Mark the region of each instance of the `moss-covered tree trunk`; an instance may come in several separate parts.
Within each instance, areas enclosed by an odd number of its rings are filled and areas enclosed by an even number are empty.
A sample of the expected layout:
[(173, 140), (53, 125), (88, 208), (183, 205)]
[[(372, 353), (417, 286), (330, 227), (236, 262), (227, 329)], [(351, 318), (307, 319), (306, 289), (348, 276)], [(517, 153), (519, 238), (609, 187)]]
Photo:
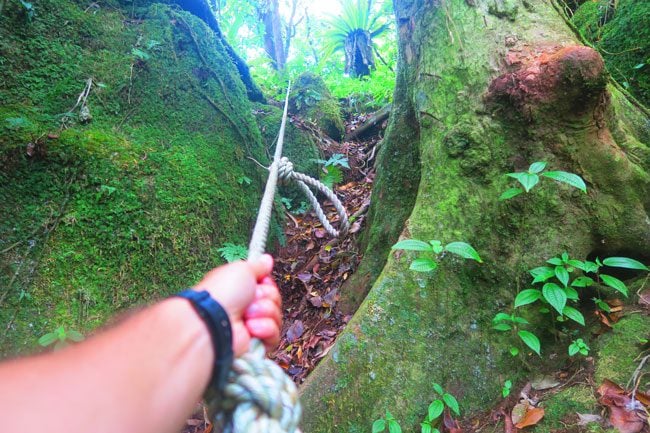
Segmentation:
[[(458, 397), (463, 411), (476, 411), (491, 405), (500, 398), (499, 387), (505, 378), (516, 379), (524, 374), (523, 364), (508, 353), (509, 339), (491, 330), (491, 319), (497, 311), (510, 309), (514, 296), (531, 282), (526, 271), (565, 251), (575, 258), (624, 255), (647, 261), (650, 256), (650, 175), (648, 112), (629, 103), (609, 82), (601, 57), (592, 49), (582, 46), (551, 1), (487, 0), (395, 0), (400, 56), (394, 111), (378, 161), (378, 174), (365, 242), (367, 246), (359, 276), (343, 295), (350, 307), (364, 301), (333, 349), (303, 387), (304, 431), (369, 432), (371, 423), (388, 409), (400, 420), (405, 431), (415, 431), (434, 395), (431, 383), (436, 382)], [(406, 238), (470, 242), (485, 260), (482, 264), (445, 257), (436, 273), (419, 275), (407, 269), (415, 254), (388, 254), (400, 234)], [(587, 194), (546, 179), (529, 193), (507, 201), (498, 201), (500, 194), (513, 185), (504, 173), (526, 170), (533, 161), (546, 161), (550, 169), (577, 173), (587, 181)], [(541, 362), (556, 358), (552, 344), (543, 346)], [(365, 288), (379, 275), (367, 296)]]

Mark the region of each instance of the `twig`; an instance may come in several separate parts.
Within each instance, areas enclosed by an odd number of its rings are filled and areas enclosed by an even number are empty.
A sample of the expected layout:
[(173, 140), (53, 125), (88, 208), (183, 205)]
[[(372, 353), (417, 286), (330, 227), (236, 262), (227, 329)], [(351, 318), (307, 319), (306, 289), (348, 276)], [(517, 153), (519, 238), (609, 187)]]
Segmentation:
[(643, 368), (646, 362), (650, 359), (650, 355), (645, 355), (641, 360), (639, 364), (635, 370), (631, 378), (626, 385), (626, 387), (628, 390), (632, 384), (634, 387), (632, 391), (632, 399), (634, 400), (640, 382), (641, 374)]

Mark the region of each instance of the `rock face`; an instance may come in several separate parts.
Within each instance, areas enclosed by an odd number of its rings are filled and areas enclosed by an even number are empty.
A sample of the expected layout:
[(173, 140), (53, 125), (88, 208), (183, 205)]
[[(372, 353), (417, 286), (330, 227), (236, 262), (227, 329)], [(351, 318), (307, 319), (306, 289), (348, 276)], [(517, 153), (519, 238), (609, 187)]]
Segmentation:
[[(302, 386), (306, 432), (369, 432), (372, 422), (389, 411), (400, 421), (404, 431), (416, 431), (434, 397), (433, 381), (457, 397), (465, 414), (489, 408), (498, 398), (504, 376), (515, 380), (526, 375), (523, 363), (507, 353), (511, 338), (493, 331), (491, 320), (497, 311), (510, 311), (515, 295), (532, 282), (527, 270), (543, 265), (546, 260), (565, 251), (579, 259), (621, 255), (647, 262), (650, 257), (650, 175), (649, 124), (646, 115), (607, 82), (601, 57), (592, 49), (583, 47), (550, 2), (458, 0), (444, 1), (400, 0), (394, 1), (400, 52), (394, 110), (378, 158), (377, 176), (365, 236), (365, 255), (356, 277), (341, 292), (351, 310), (361, 305), (333, 349)], [(425, 240), (462, 241), (472, 244), (483, 258), (483, 264), (443, 256), (435, 273), (423, 274), (407, 270), (417, 253), (390, 252), (390, 247), (401, 237)], [(578, 173), (587, 183), (587, 194), (546, 179), (528, 194), (499, 202), (500, 193), (515, 185), (504, 173), (526, 170), (534, 161), (545, 161), (550, 169)], [(532, 329), (542, 337), (542, 357), (524, 353), (537, 366), (553, 364), (554, 352), (566, 353), (566, 342), (555, 348), (547, 322), (531, 317)]]
[(310, 73), (303, 73), (296, 81), (293, 85), (290, 97), (290, 112), (298, 115), (302, 118), (313, 122), (332, 138), (339, 141), (343, 136), (345, 132), (345, 127), (341, 115), (340, 107), (337, 101), (330, 93), (322, 79), (314, 74)]
[[(239, 74), (220, 36), (194, 15), (159, 3), (121, 9), (116, 2), (88, 7), (69, 0), (46, 0), (35, 3), (32, 16), (17, 2), (7, 3), (0, 17), (0, 227), (0, 304), (1, 344), (4, 355), (33, 351), (38, 338), (60, 326), (85, 332), (97, 326), (117, 310), (167, 295), (193, 284), (202, 272), (222, 262), (217, 249), (227, 242), (246, 245), (261, 192), (263, 174), (246, 156), (265, 162), (262, 139)], [(79, 96), (84, 94), (91, 82), (86, 101), (75, 106)]]

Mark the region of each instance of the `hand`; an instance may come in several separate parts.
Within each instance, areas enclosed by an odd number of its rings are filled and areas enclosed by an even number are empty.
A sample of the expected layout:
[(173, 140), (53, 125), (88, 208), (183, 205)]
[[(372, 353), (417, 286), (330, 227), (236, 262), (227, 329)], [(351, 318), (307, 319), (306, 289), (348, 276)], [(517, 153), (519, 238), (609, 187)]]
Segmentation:
[(242, 261), (222, 266), (211, 271), (195, 286), (195, 290), (207, 290), (215, 300), (221, 304), (228, 314), (231, 323), (233, 334), (233, 350), (236, 357), (241, 355), (248, 350), (251, 338), (257, 338), (263, 341), (268, 350), (279, 343), (281, 320), (281, 298), (277, 287), (270, 276), (274, 262), (270, 255), (264, 255), (256, 262), (246, 262)]

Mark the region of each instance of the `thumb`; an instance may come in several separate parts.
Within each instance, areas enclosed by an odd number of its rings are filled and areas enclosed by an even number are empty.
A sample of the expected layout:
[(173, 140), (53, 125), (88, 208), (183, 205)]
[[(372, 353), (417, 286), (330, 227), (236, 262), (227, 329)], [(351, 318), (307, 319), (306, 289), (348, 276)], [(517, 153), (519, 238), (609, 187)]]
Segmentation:
[(265, 254), (256, 260), (248, 262), (251, 270), (255, 276), (258, 282), (265, 277), (271, 274), (274, 262), (272, 256)]

